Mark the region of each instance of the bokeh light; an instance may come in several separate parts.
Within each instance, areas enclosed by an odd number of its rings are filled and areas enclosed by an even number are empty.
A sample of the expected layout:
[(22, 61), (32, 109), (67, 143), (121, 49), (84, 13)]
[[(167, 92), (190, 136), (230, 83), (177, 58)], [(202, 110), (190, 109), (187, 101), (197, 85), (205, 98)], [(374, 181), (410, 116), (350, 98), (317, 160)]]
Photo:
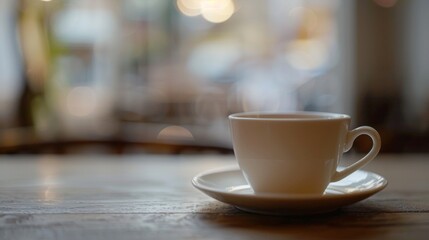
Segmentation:
[(201, 14), (201, 0), (177, 0), (176, 4), (180, 12), (185, 15), (188, 16), (192, 17), (193, 16), (197, 16)]
[(204, 0), (201, 4), (201, 13), (204, 19), (205, 19), (210, 22), (215, 23), (219, 23), (224, 22), (230, 18), (233, 14), (235, 10), (235, 8), (234, 3), (230, 0)]
[(193, 134), (187, 129), (185, 127), (173, 125), (171, 126), (166, 127), (159, 132), (157, 138), (158, 140), (171, 141), (171, 140), (175, 141), (179, 140), (186, 141), (194, 140)]
[(176, 3), (178, 10), (183, 14), (191, 17), (201, 15), (206, 20), (213, 23), (219, 23), (224, 22), (232, 16), (235, 11), (235, 6), (233, 0), (177, 0)]

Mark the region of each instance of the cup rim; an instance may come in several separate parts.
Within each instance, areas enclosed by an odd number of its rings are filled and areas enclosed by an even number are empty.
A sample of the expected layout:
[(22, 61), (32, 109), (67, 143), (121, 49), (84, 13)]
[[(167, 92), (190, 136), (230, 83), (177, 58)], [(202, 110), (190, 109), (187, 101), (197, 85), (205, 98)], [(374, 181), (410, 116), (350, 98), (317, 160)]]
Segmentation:
[(231, 114), (227, 117), (231, 120), (240, 120), (263, 121), (306, 121), (326, 121), (345, 120), (349, 120), (352, 118), (346, 114), (326, 112), (306, 111), (288, 111), (286, 112), (243, 112)]

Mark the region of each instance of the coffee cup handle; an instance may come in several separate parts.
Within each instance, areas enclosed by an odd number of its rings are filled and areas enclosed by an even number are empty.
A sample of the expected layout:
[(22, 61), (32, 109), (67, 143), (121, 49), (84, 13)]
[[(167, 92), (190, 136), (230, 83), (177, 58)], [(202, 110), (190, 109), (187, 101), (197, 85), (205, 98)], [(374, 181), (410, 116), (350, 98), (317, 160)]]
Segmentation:
[(363, 135), (368, 135), (372, 140), (373, 145), (371, 150), (363, 158), (351, 165), (340, 171), (336, 171), (332, 177), (330, 182), (335, 182), (340, 180), (344, 178), (361, 168), (375, 158), (379, 151), (381, 147), (381, 140), (380, 136), (377, 131), (373, 128), (367, 126), (363, 126), (352, 130), (348, 132), (345, 143), (344, 148), (344, 153), (350, 150), (352, 146), (354, 141), (358, 136)]

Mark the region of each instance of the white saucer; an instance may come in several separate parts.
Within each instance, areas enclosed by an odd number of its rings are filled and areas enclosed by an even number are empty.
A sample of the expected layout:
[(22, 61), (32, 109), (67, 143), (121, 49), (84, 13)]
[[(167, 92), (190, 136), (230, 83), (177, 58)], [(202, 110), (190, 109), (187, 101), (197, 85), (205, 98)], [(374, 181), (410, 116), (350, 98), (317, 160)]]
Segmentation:
[(337, 182), (331, 183), (323, 195), (297, 195), (275, 194), (255, 194), (251, 188), (247, 183), (240, 170), (236, 167), (229, 167), (216, 170), (207, 171), (199, 174), (192, 179), (192, 184), (198, 189), (209, 196), (220, 201), (234, 206), (244, 211), (256, 213), (286, 215), (303, 215), (323, 213), (333, 211), (341, 207), (352, 204), (369, 197), (385, 188), (387, 184), (387, 180), (381, 176), (371, 172), (360, 170)]

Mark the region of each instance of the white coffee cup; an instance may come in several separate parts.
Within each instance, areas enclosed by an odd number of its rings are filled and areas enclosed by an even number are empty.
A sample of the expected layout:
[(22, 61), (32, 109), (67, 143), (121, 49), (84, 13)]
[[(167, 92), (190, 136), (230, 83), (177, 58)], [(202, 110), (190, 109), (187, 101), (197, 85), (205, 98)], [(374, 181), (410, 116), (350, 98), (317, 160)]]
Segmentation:
[[(309, 112), (294, 112), (290, 113), (237, 113), (229, 116), (234, 152), (240, 167), (247, 181), (256, 193), (297, 194), (323, 194), (329, 183), (341, 180), (374, 159), (380, 150), (381, 144), (380, 136), (376, 130), (367, 126), (359, 127), (350, 131), (349, 127), (351, 119), (348, 115), (331, 113)], [(340, 171), (337, 168), (343, 153), (350, 150), (355, 139), (361, 135), (368, 135), (373, 141), (372, 148), (367, 155), (358, 161)]]

